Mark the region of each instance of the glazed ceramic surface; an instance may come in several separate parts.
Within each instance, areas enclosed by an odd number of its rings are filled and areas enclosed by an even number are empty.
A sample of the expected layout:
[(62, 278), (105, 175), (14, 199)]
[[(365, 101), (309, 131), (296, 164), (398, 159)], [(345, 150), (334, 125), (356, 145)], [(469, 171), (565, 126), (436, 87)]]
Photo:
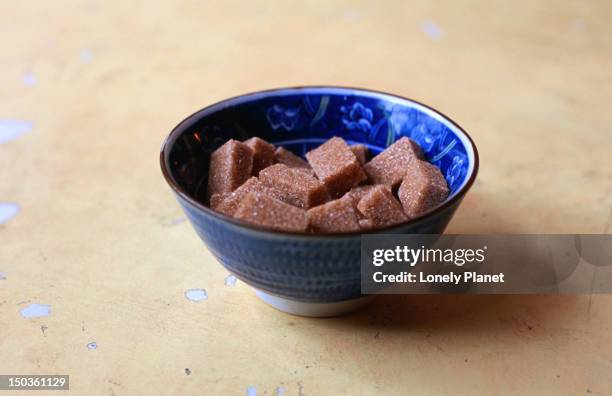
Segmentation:
[(334, 302), (360, 297), (360, 234), (315, 235), (273, 232), (241, 223), (206, 208), (205, 198), (210, 154), (229, 139), (244, 140), (256, 136), (301, 155), (334, 136), (340, 136), (350, 144), (365, 144), (373, 156), (404, 135), (420, 144), (428, 160), (440, 168), (450, 187), (450, 194), (444, 203), (416, 219), (375, 232), (396, 233), (442, 233), (477, 174), (478, 156), (473, 143), (466, 133), (446, 117), (417, 102), (387, 94), (358, 89), (331, 87), (305, 87), (280, 89), (249, 94), (229, 99), (203, 109), (187, 118), (172, 131), (163, 146), (160, 159), (163, 172), (195, 230), (210, 250), (226, 268), (248, 284), (274, 295), (306, 302)]

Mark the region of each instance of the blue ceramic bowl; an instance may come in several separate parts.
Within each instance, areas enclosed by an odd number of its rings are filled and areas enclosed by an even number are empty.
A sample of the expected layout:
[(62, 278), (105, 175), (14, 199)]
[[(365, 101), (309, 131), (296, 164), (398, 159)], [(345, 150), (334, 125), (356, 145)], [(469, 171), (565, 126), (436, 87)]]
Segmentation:
[(428, 160), (440, 168), (450, 187), (450, 195), (442, 204), (417, 218), (395, 226), (375, 231), (379, 233), (442, 233), (466, 193), (473, 183), (478, 169), (478, 155), (473, 141), (458, 125), (438, 112), (418, 102), (392, 95), (368, 90), (336, 87), (302, 87), (277, 89), (247, 94), (225, 100), (207, 107), (190, 116), (173, 129), (163, 145), (160, 158), (163, 174), (197, 233), (217, 259), (238, 278), (271, 296), (309, 303), (329, 303), (360, 298), (360, 233), (323, 235), (276, 232), (245, 224), (211, 210), (205, 204), (209, 158), (211, 153), (229, 139), (245, 140), (255, 135), (301, 155), (334, 136), (340, 136), (348, 142), (365, 144), (373, 156), (404, 135), (420, 143)]

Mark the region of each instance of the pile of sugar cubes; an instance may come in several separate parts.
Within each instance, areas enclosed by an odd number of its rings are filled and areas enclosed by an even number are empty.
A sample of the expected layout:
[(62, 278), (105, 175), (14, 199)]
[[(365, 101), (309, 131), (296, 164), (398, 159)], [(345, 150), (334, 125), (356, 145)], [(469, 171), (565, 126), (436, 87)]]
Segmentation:
[(439, 169), (425, 160), (420, 146), (404, 136), (368, 162), (368, 151), (365, 145), (348, 145), (341, 137), (334, 137), (306, 154), (307, 161), (282, 147), (277, 147), (255, 136), (243, 142), (230, 140), (212, 153), (210, 162), (207, 195), (211, 208), (223, 214), (245, 222), (273, 230), (291, 232), (333, 233), (369, 231), (403, 222), (415, 217), (441, 203), (449, 193), (447, 184)]

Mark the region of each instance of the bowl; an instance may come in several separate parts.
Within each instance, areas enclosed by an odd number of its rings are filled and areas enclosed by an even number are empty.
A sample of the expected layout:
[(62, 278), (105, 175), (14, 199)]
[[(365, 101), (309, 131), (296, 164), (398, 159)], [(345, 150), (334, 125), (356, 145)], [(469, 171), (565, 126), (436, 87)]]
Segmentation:
[(440, 168), (448, 183), (450, 194), (444, 202), (418, 217), (400, 224), (374, 231), (378, 233), (409, 234), (441, 234), (474, 181), (478, 167), (478, 155), (473, 140), (457, 124), (437, 111), (416, 101), (372, 90), (327, 86), (274, 89), (241, 95), (208, 106), (188, 117), (174, 128), (164, 142), (160, 154), (162, 173), (196, 232), (217, 260), (238, 278), (254, 288), (260, 299), (283, 311), (304, 316), (329, 316), (344, 313), (362, 306), (373, 297), (361, 295), (360, 233), (328, 234), (322, 235), (273, 231), (246, 224), (213, 211), (205, 205), (209, 159), (212, 152), (230, 139), (243, 140), (256, 136), (303, 156), (307, 152), (334, 136), (340, 136), (350, 144), (359, 143), (368, 146), (371, 155), (377, 154), (402, 136), (407, 136), (420, 144), (428, 160)]

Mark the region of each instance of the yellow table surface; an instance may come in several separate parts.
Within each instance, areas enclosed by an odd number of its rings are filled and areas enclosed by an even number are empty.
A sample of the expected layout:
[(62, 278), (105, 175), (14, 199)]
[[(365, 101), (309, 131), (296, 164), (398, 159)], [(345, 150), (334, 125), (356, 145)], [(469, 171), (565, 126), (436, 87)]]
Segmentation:
[[(611, 233), (612, 197), (612, 3), (604, 1), (520, 1), (303, 2), (20, 1), (3, 3), (0, 21), (0, 119), (32, 122), (32, 130), (0, 145), (0, 203), (16, 202), (22, 210), (0, 227), (0, 374), (70, 374), (71, 393), (91, 395), (170, 394), (250, 395), (299, 395), (432, 395), (513, 394), (556, 395), (612, 395), (612, 295), (518, 296), (383, 296), (363, 311), (342, 318), (310, 319), (286, 315), (263, 304), (243, 282), (225, 286), (226, 271), (215, 262), (182, 214), (159, 170), (158, 151), (165, 134), (184, 117), (207, 104), (244, 92), (287, 85), (328, 84), (368, 87), (418, 99), (451, 116), (473, 136), (481, 153), (481, 174), (448, 228), (451, 233)], [(52, 306), (49, 316), (26, 318), (19, 311), (33, 302)], [(208, 300), (189, 302), (183, 294), (189, 288), (205, 288)]]

